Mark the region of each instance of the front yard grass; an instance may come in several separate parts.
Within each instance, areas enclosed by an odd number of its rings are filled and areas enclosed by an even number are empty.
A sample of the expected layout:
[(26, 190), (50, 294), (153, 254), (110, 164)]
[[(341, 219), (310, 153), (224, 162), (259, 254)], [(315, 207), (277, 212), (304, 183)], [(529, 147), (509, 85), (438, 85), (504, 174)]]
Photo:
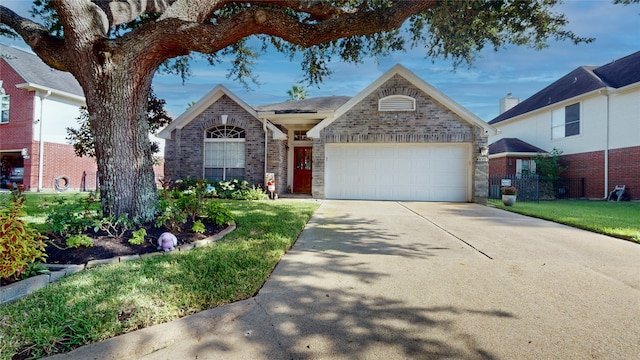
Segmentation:
[(23, 358), (35, 358), (69, 351), (77, 347), (138, 329), (180, 318), (190, 314), (251, 297), (258, 291), (282, 256), (292, 245), (319, 204), (315, 202), (279, 201), (219, 201), (236, 216), (237, 230), (209, 246), (184, 252), (176, 252), (140, 260), (97, 267), (66, 277), (14, 303), (0, 306), (0, 359)]
[(501, 200), (489, 200), (489, 204), (502, 209), (530, 216), (548, 220), (591, 231), (640, 243), (640, 202), (615, 202), (584, 200), (562, 200), (534, 202), (518, 202), (513, 206), (508, 207), (503, 205)]

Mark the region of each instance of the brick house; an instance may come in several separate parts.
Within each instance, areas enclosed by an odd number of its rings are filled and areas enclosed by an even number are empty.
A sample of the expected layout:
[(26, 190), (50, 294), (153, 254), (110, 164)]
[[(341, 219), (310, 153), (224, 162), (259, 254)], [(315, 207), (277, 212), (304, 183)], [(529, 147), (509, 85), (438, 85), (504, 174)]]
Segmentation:
[[(625, 185), (632, 199), (640, 199), (640, 110), (640, 51), (602, 66), (581, 66), (488, 122), (499, 130), (490, 137), (490, 172), (492, 176), (512, 175), (524, 169), (522, 163), (527, 161), (526, 168), (536, 165), (530, 159), (538, 152), (549, 152), (555, 148), (562, 152), (560, 159), (568, 169), (562, 176), (581, 180), (584, 185), (584, 195), (589, 198), (606, 198), (617, 184)], [(519, 159), (520, 167), (515, 166)]]
[[(75, 157), (72, 145), (67, 144), (65, 127), (77, 127), (77, 119), (80, 114), (79, 108), (85, 104), (82, 88), (71, 74), (52, 69), (45, 64), (35, 55), (12, 47), (0, 45), (0, 91), (3, 95), (2, 119), (0, 123), (0, 158), (2, 162), (2, 176), (6, 178), (14, 168), (24, 168), (23, 184), (27, 190), (54, 190), (57, 182), (60, 188), (81, 189), (86, 184), (87, 188), (95, 189), (95, 179), (96, 167), (94, 159)], [(89, 174), (86, 178), (82, 174)]]
[(495, 131), (492, 127), (402, 66), (397, 64), (354, 97), (325, 97), (252, 107), (222, 85), (217, 86), (157, 135), (165, 140), (165, 176), (172, 179), (191, 177), (215, 180), (238, 178), (263, 185), (266, 172), (275, 174), (277, 192), (309, 194), (316, 198), (486, 202), (488, 190), (487, 138)]
[[(0, 119), (0, 171), (5, 189), (10, 173), (16, 169), (23, 169), (23, 183), (26, 190), (36, 191), (71, 190), (93, 190), (97, 188), (96, 179), (97, 167), (94, 158), (77, 157), (72, 146), (66, 139), (66, 127), (78, 127), (77, 119), (80, 115), (80, 107), (85, 105), (84, 93), (80, 85), (70, 73), (59, 71), (51, 68), (35, 55), (18, 49), (0, 44), (0, 94), (2, 101), (2, 111)], [(161, 165), (153, 167), (156, 174), (163, 174), (162, 161)]]

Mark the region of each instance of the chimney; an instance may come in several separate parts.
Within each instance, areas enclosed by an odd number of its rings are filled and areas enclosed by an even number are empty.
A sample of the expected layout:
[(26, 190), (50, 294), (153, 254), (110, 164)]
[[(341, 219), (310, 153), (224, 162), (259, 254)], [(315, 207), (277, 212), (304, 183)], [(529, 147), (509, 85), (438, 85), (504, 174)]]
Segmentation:
[(499, 108), (499, 114), (501, 114), (509, 110), (519, 104), (520, 100), (521, 99), (512, 97), (512, 93), (508, 93), (506, 97), (500, 99)]

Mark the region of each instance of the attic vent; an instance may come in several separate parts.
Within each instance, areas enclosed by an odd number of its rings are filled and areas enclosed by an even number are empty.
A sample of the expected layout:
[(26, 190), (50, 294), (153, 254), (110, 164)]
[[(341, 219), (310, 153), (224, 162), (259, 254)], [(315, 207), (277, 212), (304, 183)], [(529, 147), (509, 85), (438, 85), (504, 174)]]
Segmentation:
[(416, 111), (415, 103), (415, 99), (411, 97), (402, 95), (392, 95), (383, 98), (379, 100), (378, 107), (378, 111)]

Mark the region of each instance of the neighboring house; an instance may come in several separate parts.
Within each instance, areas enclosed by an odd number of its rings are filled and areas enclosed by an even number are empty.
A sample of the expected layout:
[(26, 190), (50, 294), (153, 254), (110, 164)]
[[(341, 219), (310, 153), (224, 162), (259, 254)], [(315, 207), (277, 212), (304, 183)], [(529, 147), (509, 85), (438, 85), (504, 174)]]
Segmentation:
[[(626, 185), (632, 199), (640, 199), (640, 110), (640, 51), (602, 66), (581, 66), (517, 105), (501, 114), (489, 123), (498, 129), (498, 133), (490, 137), (490, 172), (492, 176), (512, 175), (524, 169), (524, 161), (533, 158), (535, 152), (551, 152), (554, 148), (562, 152), (561, 161), (569, 168), (562, 176), (582, 180), (585, 196), (589, 198), (606, 198), (617, 184)], [(516, 166), (520, 159), (521, 167)]]
[[(0, 175), (5, 188), (7, 182), (20, 182), (11, 175), (22, 170), (22, 181), (27, 190), (36, 191), (47, 191), (66, 188), (76, 190), (96, 190), (96, 178), (97, 168), (95, 159), (86, 157), (77, 157), (72, 146), (66, 139), (66, 127), (79, 128), (78, 119), (81, 107), (86, 104), (82, 88), (71, 74), (50, 68), (35, 55), (18, 49), (0, 44), (0, 90), (1, 102), (0, 133)], [(163, 172), (162, 166), (156, 166), (153, 171), (158, 174)]]
[(310, 194), (316, 198), (486, 202), (488, 190), (487, 138), (495, 129), (402, 66), (396, 65), (354, 97), (324, 97), (253, 107), (219, 84), (157, 135), (165, 139), (165, 175), (173, 180), (189, 177), (216, 180), (237, 178), (264, 185), (265, 173), (275, 173), (276, 193), (293, 193)]
[(71, 74), (52, 69), (41, 61), (36, 55), (11, 47), (0, 45), (0, 91), (3, 95), (2, 108), (2, 116), (0, 122), (0, 158), (2, 162), (2, 176), (6, 179), (14, 168), (23, 168), (23, 182), (27, 190), (55, 190), (56, 178), (60, 187), (68, 186), (73, 189), (83, 188), (83, 173), (91, 180), (86, 184), (88, 188), (95, 189), (96, 164), (94, 159), (76, 157), (72, 146), (66, 142), (66, 127), (78, 127), (79, 108), (86, 104), (82, 89)]

